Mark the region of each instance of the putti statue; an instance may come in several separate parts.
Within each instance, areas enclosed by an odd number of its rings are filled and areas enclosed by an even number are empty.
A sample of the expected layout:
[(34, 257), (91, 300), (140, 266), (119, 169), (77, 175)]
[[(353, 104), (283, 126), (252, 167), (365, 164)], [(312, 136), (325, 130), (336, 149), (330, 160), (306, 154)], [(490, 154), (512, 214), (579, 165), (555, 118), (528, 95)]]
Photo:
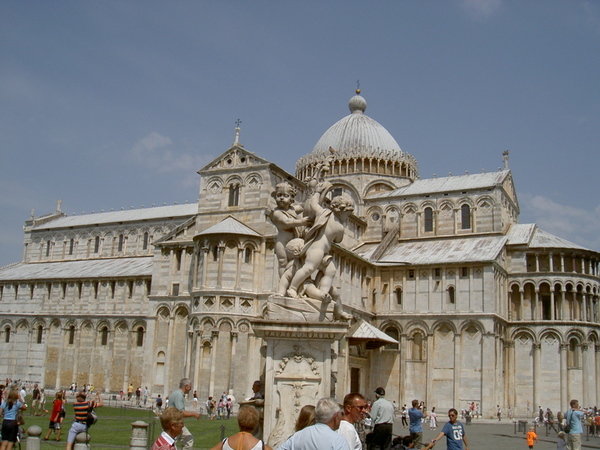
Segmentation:
[(337, 270), (331, 254), (332, 244), (342, 242), (347, 222), (355, 207), (353, 200), (347, 195), (334, 196), (330, 201), (327, 195), (332, 190), (332, 185), (323, 179), (323, 174), (329, 171), (329, 159), (319, 165), (313, 177), (308, 183), (308, 196), (303, 206), (294, 204), (296, 191), (287, 181), (277, 185), (272, 195), (278, 205), (275, 209), (267, 210), (267, 215), (279, 231), (275, 248), (279, 271), (279, 285), (277, 291), (279, 296), (295, 298), (308, 298), (327, 303), (334, 301), (334, 320), (349, 320), (352, 316), (343, 311), (341, 299), (338, 291), (333, 285)]

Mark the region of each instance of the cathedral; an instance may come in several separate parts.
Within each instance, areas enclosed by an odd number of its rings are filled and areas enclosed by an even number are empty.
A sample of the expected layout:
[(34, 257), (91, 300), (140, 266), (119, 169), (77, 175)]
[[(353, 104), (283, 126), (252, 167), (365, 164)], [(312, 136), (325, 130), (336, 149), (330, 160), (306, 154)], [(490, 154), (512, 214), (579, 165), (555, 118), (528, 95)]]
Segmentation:
[(519, 204), (506, 151), (503, 168), (495, 172), (420, 179), (416, 157), (404, 152), (389, 132), (365, 113), (367, 105), (359, 90), (349, 101), (350, 113), (328, 128), (309, 154), (298, 158), (294, 175), (243, 147), (237, 127), (234, 145), (197, 172), (200, 176), (198, 203), (67, 216), (59, 203), (55, 212), (25, 220), (23, 260), (0, 269), (0, 378), (28, 380), (50, 389), (89, 384), (108, 393), (127, 389), (127, 385), (148, 386), (153, 395), (168, 395), (183, 377), (190, 377), (201, 399), (227, 392), (239, 401), (252, 396), (253, 381), (265, 379), (266, 346), (254, 325), (268, 317), (267, 304), (278, 288), (277, 229), (267, 215), (274, 206), (275, 186), (286, 181), (295, 189), (297, 204), (306, 200), (309, 180), (321, 169), (334, 194), (350, 197), (355, 204), (341, 240), (330, 249), (338, 273), (334, 283), (343, 306), (347, 332), (331, 349), (333, 392), (340, 400), (346, 392), (359, 391), (370, 397), (377, 386), (385, 386), (388, 400), (405, 404), (415, 398), (441, 410), (475, 402), (485, 417), (495, 416), (496, 404), (522, 415), (540, 405), (563, 411), (571, 398), (578, 398), (583, 407), (600, 403), (600, 279), (598, 272), (600, 254), (553, 235), (532, 224), (519, 224)]

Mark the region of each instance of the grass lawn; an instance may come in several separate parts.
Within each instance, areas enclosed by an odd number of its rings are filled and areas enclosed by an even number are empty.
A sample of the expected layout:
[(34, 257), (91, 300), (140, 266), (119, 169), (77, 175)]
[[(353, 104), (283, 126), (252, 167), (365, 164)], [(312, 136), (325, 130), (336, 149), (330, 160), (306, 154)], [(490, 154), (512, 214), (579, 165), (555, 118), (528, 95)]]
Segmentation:
[[(149, 424), (149, 436), (148, 443), (150, 447), (162, 430), (156, 415), (148, 409), (126, 408), (105, 406), (97, 410), (98, 422), (90, 428), (91, 437), (90, 446), (94, 449), (114, 449), (120, 447), (129, 447), (133, 422), (142, 421)], [(228, 420), (208, 420), (204, 417), (199, 420), (191, 418), (185, 420), (186, 425), (195, 438), (194, 449), (210, 449), (220, 441), (222, 434), (226, 437), (235, 434), (238, 430), (236, 417), (232, 417)], [(66, 444), (66, 438), (74, 418), (72, 404), (67, 404), (66, 408), (67, 414), (63, 426), (61, 437), (61, 442), (54, 441), (54, 435), (51, 436), (49, 441), (41, 441), (41, 448), (48, 450), (52, 448), (64, 448)], [(41, 417), (29, 415), (30, 411), (24, 411), (25, 431), (32, 425), (39, 425), (42, 429), (42, 439), (47, 431), (49, 422), (49, 414)]]

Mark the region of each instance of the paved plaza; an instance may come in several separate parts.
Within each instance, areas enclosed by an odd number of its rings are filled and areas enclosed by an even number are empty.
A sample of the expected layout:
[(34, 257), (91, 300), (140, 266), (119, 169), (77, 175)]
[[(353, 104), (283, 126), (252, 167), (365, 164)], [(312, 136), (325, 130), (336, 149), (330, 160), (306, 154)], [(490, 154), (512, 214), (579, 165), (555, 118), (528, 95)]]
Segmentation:
[[(515, 432), (515, 425), (507, 420), (499, 423), (492, 420), (478, 420), (465, 427), (470, 450), (497, 450), (528, 449), (524, 432)], [(555, 450), (557, 437), (555, 432), (551, 429), (547, 437), (545, 427), (539, 427), (535, 430), (538, 435), (539, 443), (534, 446), (534, 450)], [(444, 417), (440, 417), (438, 429), (433, 432), (425, 423), (423, 429), (423, 436), (424, 442), (430, 442), (441, 430), (446, 421)], [(600, 438), (592, 437), (586, 438), (585, 433), (582, 437), (582, 448), (600, 449)], [(394, 428), (394, 435), (408, 435), (408, 428), (403, 428), (400, 419), (396, 418)], [(435, 446), (435, 450), (442, 450), (446, 449), (445, 437)]]

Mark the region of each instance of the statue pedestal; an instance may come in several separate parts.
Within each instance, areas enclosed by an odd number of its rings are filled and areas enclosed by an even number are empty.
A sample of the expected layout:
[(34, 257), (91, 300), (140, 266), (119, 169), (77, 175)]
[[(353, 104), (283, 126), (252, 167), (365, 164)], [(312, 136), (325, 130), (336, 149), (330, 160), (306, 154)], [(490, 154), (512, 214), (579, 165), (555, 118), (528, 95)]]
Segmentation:
[(295, 422), (303, 405), (315, 405), (320, 398), (330, 397), (335, 386), (332, 376), (336, 371), (332, 362), (332, 346), (344, 336), (348, 330), (348, 324), (344, 322), (307, 322), (293, 312), (287, 321), (281, 320), (285, 318), (284, 314), (277, 314), (277, 320), (271, 320), (271, 313), (268, 320), (253, 321), (253, 330), (256, 336), (263, 338), (267, 347), (265, 376), (264, 439), (272, 448), (276, 448), (294, 433)]
[(275, 296), (270, 296), (265, 311), (265, 318), (276, 321), (293, 322), (320, 322), (329, 323), (334, 322), (333, 301), (325, 302), (309, 298), (295, 298)]

